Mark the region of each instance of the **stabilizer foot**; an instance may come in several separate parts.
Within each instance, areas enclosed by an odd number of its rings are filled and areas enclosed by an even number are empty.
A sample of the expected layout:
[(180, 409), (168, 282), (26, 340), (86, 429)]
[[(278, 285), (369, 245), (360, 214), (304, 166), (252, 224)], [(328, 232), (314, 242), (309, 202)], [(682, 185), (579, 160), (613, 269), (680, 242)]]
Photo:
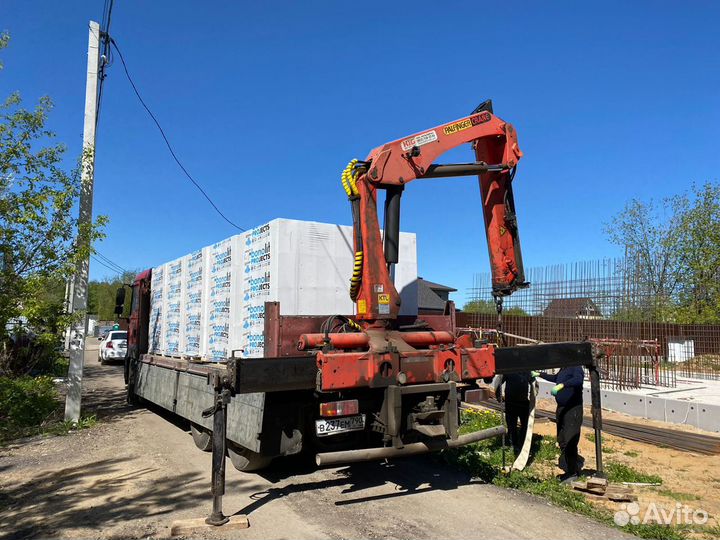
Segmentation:
[(224, 520), (221, 524), (214, 524), (208, 523), (209, 518), (197, 518), (174, 521), (171, 525), (170, 535), (174, 537), (179, 536), (191, 537), (198, 536), (198, 532), (202, 530), (210, 530), (218, 526), (222, 526), (224, 531), (245, 529), (249, 527), (249, 522), (246, 515), (235, 515), (229, 517), (223, 516)]

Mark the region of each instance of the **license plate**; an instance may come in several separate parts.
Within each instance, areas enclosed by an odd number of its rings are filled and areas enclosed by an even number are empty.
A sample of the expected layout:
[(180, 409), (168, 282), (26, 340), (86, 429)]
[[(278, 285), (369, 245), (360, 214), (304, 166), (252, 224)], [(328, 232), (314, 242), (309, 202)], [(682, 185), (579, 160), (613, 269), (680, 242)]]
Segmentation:
[(316, 433), (318, 437), (322, 437), (346, 432), (362, 430), (365, 428), (365, 414), (361, 415), (331, 419), (316, 420)]

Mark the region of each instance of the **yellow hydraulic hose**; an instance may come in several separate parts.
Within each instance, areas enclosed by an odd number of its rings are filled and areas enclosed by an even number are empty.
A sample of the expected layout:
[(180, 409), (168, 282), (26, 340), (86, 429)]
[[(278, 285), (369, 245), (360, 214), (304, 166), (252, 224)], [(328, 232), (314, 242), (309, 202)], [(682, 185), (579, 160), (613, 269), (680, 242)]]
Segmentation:
[[(359, 175), (359, 171), (355, 167), (358, 162), (358, 159), (352, 159), (342, 172), (341, 179), (343, 187), (351, 203), (360, 195), (357, 187), (357, 179)], [(359, 244), (360, 249), (355, 252), (353, 272), (350, 282), (350, 296), (354, 303), (357, 299), (362, 278), (363, 256), (362, 246)], [(359, 223), (353, 223), (357, 233), (358, 231)]]
[(356, 183), (357, 181), (358, 171), (354, 170), (355, 165), (358, 163), (358, 159), (352, 159), (342, 172), (342, 184), (348, 197), (358, 196), (358, 192)]
[(359, 251), (355, 253), (355, 258), (353, 272), (352, 276), (350, 280), (350, 296), (354, 303), (357, 299), (359, 290), (362, 279), (363, 255), (363, 251)]

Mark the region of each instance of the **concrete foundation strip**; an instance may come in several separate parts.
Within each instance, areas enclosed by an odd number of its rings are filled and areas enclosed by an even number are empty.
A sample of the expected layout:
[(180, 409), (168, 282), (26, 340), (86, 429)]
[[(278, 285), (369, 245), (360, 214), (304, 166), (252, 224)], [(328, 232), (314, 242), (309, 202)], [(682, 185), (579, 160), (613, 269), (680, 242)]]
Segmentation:
[[(709, 455), (715, 455), (720, 454), (720, 438), (709, 435), (682, 431), (646, 425), (634, 424), (617, 420), (603, 419), (603, 431), (607, 433), (628, 439), (649, 444), (665, 446), (679, 450)], [(535, 415), (555, 421), (555, 414), (550, 411), (538, 409)], [(482, 403), (483, 407), (499, 411), (499, 406), (495, 403), (487, 401)], [(592, 427), (592, 420), (584, 417), (583, 427)], [(478, 408), (474, 405), (465, 403), (462, 405), (471, 408)]]

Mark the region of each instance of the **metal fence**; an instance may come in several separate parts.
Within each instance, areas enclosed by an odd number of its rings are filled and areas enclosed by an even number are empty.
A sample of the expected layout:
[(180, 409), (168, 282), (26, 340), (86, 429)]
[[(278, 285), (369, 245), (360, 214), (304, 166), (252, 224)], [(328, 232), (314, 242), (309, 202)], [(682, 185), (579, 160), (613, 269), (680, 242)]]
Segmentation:
[[(650, 385), (675, 387), (678, 377), (712, 379), (720, 379), (720, 325), (685, 325), (661, 322), (663, 300), (636, 279), (635, 265), (625, 259), (606, 259), (595, 261), (528, 269), (526, 275), (531, 287), (516, 292), (504, 302), (503, 330), (509, 334), (543, 342), (553, 342), (590, 339), (605, 353), (601, 368), (604, 386), (622, 389)], [(458, 316), (458, 325), (476, 329), (493, 330), (498, 318), (492, 301), (490, 274), (476, 274), (470, 294), (471, 301)], [(522, 339), (509, 337), (508, 344), (527, 342)]]

